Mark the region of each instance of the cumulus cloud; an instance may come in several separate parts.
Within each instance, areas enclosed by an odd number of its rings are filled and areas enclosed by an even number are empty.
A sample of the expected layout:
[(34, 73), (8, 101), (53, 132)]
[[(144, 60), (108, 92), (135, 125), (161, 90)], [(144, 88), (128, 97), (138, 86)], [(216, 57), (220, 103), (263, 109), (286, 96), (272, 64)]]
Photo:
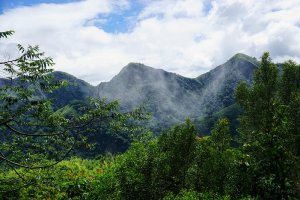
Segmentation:
[[(106, 0), (86, 0), (84, 1), (62, 4), (43, 4), (27, 7), (20, 7), (9, 10), (0, 15), (0, 30), (12, 29), (16, 31), (15, 35), (8, 40), (2, 40), (1, 47), (11, 49), (11, 45), (16, 43), (29, 44), (38, 44), (49, 55), (53, 57), (56, 62), (55, 69), (65, 71), (81, 78), (93, 84), (108, 80), (118, 73), (123, 66), (130, 62), (140, 62), (154, 67), (160, 68), (190, 77), (195, 77), (224, 62), (236, 53), (241, 52), (251, 56), (260, 57), (264, 51), (270, 51), (272, 57), (279, 62), (290, 58), (300, 62), (300, 4), (298, 0), (279, 1), (275, 0), (248, 1), (240, 0), (166, 0), (162, 1), (158, 0), (153, 1), (145, 0), (128, 1)], [(109, 23), (109, 17), (114, 14), (122, 16), (123, 12), (130, 10), (137, 3), (142, 4), (143, 8), (129, 19), (130, 27), (127, 32), (106, 32), (102, 25)]]

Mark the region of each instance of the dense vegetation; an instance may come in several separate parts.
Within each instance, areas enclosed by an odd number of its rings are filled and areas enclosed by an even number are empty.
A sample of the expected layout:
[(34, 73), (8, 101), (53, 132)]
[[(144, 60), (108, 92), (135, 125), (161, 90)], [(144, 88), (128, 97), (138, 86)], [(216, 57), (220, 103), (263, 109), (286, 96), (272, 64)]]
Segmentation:
[[(16, 65), (4, 64), (11, 74), (17, 73), (16, 79), (27, 83), (1, 86), (1, 104), (0, 123), (1, 129), (0, 195), (1, 199), (164, 199), (168, 200), (175, 199), (298, 199), (300, 195), (300, 171), (299, 167), (300, 139), (300, 65), (290, 61), (283, 63), (280, 73), (277, 66), (273, 64), (267, 52), (262, 57), (253, 79), (253, 84), (241, 83), (235, 91), (237, 104), (229, 109), (239, 109), (240, 119), (235, 119), (235, 123), (239, 122), (239, 129), (233, 134), (228, 118), (220, 119), (210, 131), (210, 136), (201, 136), (190, 119), (183, 124), (178, 124), (156, 136), (141, 126), (141, 122), (135, 121), (146, 118), (140, 109), (130, 112), (120, 112), (117, 103), (94, 99), (58, 109), (53, 109), (50, 100), (34, 98), (36, 90), (32, 85), (37, 83), (39, 88), (43, 88), (51, 91), (61, 83), (51, 83), (46, 65), (36, 62), (30, 65), (31, 56), (14, 61)], [(61, 155), (61, 151), (69, 151), (69, 146), (82, 156), (82, 145), (93, 144), (86, 141), (86, 133), (95, 137), (100, 134), (115, 135), (128, 139), (131, 143), (129, 148), (125, 153), (117, 155), (108, 154), (96, 157), (93, 153), (88, 159)], [(37, 49), (30, 49), (29, 53), (40, 56)], [(0, 37), (6, 37), (9, 33), (0, 33)]]

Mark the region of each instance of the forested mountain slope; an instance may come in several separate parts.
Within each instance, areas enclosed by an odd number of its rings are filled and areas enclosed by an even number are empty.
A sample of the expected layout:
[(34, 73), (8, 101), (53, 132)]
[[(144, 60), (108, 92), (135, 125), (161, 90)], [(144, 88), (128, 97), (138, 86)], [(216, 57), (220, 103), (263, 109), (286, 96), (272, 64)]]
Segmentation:
[[(106, 98), (109, 100), (119, 100), (122, 111), (130, 110), (139, 106), (144, 106), (153, 116), (149, 123), (148, 127), (157, 132), (163, 129), (171, 126), (175, 123), (181, 122), (188, 117), (199, 121), (208, 118), (216, 113), (221, 113), (223, 109), (231, 106), (235, 103), (234, 96), (234, 91), (237, 85), (241, 81), (252, 82), (253, 71), (257, 68), (258, 62), (256, 59), (243, 54), (236, 54), (226, 62), (210, 71), (195, 78), (189, 78), (173, 73), (168, 72), (161, 69), (157, 69), (138, 63), (130, 63), (126, 66), (114, 77), (108, 82), (103, 82), (96, 86), (93, 86), (86, 82), (64, 72), (53, 72), (54, 80), (59, 81), (64, 80), (68, 80), (68, 85), (57, 90), (49, 94), (39, 94), (54, 100), (54, 108), (58, 109), (71, 104), (84, 100), (89, 96), (94, 97)], [(7, 80), (1, 79), (0, 84), (8, 84)], [(201, 124), (200, 128), (204, 127)]]
[(234, 91), (237, 85), (241, 81), (252, 82), (253, 71), (257, 68), (258, 64), (256, 59), (243, 54), (236, 54), (224, 64), (196, 78), (188, 78), (159, 69), (155, 69), (138, 63), (131, 63), (124, 67), (121, 72), (110, 81), (105, 83), (99, 83), (97, 91), (97, 96), (102, 97), (106, 97), (110, 100), (117, 98), (125, 109), (130, 109), (143, 104), (153, 115), (152, 126), (159, 129), (169, 126), (177, 122), (182, 122), (185, 118), (189, 117), (194, 119), (199, 117), (203, 117), (219, 111), (234, 104)]

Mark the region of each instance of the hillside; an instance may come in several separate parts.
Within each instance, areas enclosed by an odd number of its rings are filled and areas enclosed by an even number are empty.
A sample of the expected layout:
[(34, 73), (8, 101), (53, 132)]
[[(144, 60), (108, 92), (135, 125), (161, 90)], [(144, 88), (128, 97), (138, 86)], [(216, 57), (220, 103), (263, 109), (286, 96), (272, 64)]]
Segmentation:
[(210, 115), (234, 104), (234, 90), (238, 83), (243, 80), (249, 83), (252, 83), (252, 75), (254, 70), (258, 65), (257, 60), (246, 55), (242, 54), (237, 54), (225, 63), (206, 73), (196, 78), (188, 78), (159, 69), (155, 69), (138, 63), (131, 63), (124, 67), (119, 74), (114, 77), (111, 81), (98, 84), (97, 95), (102, 98), (106, 96), (109, 100), (118, 99), (124, 109), (130, 109), (141, 105), (145, 106), (147, 110), (153, 114), (153, 119), (150, 126), (153, 129), (158, 130), (168, 127), (177, 122), (181, 122), (188, 117), (193, 119)]
[[(201, 124), (207, 123), (207, 119), (215, 118), (215, 113), (227, 113), (222, 111), (223, 109), (231, 111), (232, 109), (224, 109), (234, 104), (234, 92), (235, 88), (240, 81), (252, 82), (253, 71), (257, 68), (258, 62), (256, 59), (243, 54), (236, 54), (226, 62), (210, 71), (195, 78), (189, 78), (173, 73), (168, 72), (161, 69), (157, 69), (138, 63), (130, 63), (126, 66), (114, 77), (108, 82), (101, 83), (97, 86), (93, 86), (84, 81), (64, 72), (54, 72), (53, 74), (55, 81), (66, 80), (69, 82), (68, 86), (62, 88), (49, 94), (40, 94), (54, 100), (54, 108), (58, 109), (85, 99), (89, 96), (95, 97), (106, 98), (109, 100), (119, 100), (122, 111), (130, 110), (139, 106), (144, 106), (148, 112), (152, 113), (153, 116), (148, 125), (153, 131), (158, 132), (175, 124), (183, 121), (188, 117), (193, 119)], [(207, 130), (202, 130), (203, 125), (199, 125), (201, 132), (207, 133)], [(0, 84), (5, 84), (6, 80), (1, 79)], [(225, 115), (232, 115), (230, 112)]]
[(86, 97), (91, 96), (95, 96), (95, 87), (86, 82), (75, 77), (67, 73), (58, 71), (54, 71), (56, 72), (53, 72), (54, 80), (56, 81), (67, 80), (69, 84), (65, 87), (60, 88), (59, 90), (55, 90), (53, 93), (47, 94), (47, 97), (55, 100), (54, 103), (54, 107), (57, 109), (72, 103), (72, 102), (76, 100), (82, 101), (86, 99)]

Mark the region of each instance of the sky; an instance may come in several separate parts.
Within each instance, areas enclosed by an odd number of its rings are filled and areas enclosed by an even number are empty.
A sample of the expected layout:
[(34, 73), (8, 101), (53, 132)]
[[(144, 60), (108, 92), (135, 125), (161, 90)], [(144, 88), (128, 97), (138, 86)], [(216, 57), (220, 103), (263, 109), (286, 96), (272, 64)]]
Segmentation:
[(236, 53), (242, 53), (258, 58), (266, 51), (270, 52), (272, 59), (276, 62), (282, 62), (291, 59), (299, 63), (300, 59), (300, 0), (144, 0), (0, 0), (0, 31), (14, 30), (15, 34), (7, 39), (0, 39), (0, 61), (18, 55), (15, 49), (16, 44), (29, 45), (39, 45), (41, 50), (54, 59), (55, 63), (54, 69), (67, 72), (94, 85), (104, 81), (108, 81), (130, 62), (142, 63), (155, 68), (159, 68), (188, 77), (196, 77), (225, 62)]

